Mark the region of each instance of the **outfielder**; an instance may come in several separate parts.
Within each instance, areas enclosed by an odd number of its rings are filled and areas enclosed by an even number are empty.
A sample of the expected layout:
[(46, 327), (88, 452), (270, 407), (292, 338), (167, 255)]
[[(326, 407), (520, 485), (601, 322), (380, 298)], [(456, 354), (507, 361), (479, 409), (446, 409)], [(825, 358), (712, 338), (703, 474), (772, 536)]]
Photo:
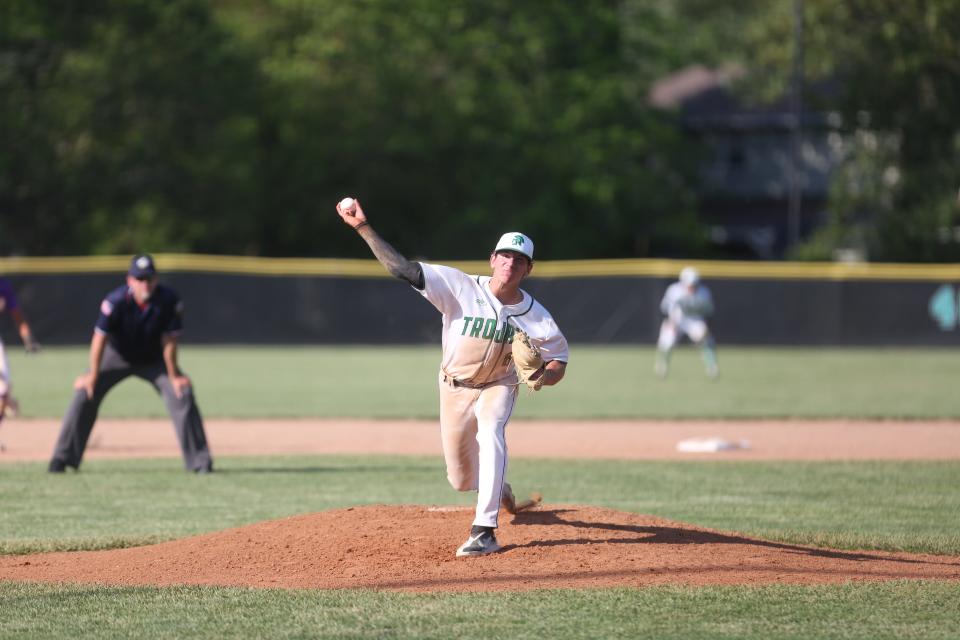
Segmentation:
[(439, 375), (441, 440), (449, 484), (458, 491), (478, 491), (475, 517), (468, 539), (456, 550), (456, 556), (481, 556), (500, 550), (495, 534), (500, 506), (513, 513), (518, 509), (512, 492), (505, 480), (507, 461), (505, 430), (518, 396), (518, 374), (513, 349), (523, 350), (523, 341), (513, 338), (524, 334), (539, 354), (538, 365), (524, 382), (533, 389), (557, 384), (563, 378), (568, 360), (568, 344), (548, 311), (518, 285), (533, 269), (533, 243), (525, 234), (513, 232), (502, 235), (489, 258), (492, 276), (472, 276), (450, 267), (407, 260), (374, 231), (358, 202), (346, 199), (336, 206), (341, 219), (363, 237), (375, 256), (392, 275), (411, 284), (442, 313), (442, 360)]
[[(34, 338), (30, 327), (20, 308), (13, 288), (9, 281), (4, 278), (0, 278), (0, 315), (8, 313), (15, 324), (19, 335), (27, 352), (33, 353), (39, 350), (39, 345)], [(5, 416), (15, 414), (17, 410), (17, 404), (11, 393), (11, 383), (4, 345), (0, 338), (0, 423), (1, 425)], [(0, 442), (0, 452), (4, 447)]]
[(679, 280), (668, 287), (659, 307), (665, 316), (660, 329), (655, 366), (655, 372), (660, 377), (667, 377), (671, 352), (678, 340), (685, 335), (694, 343), (700, 346), (707, 375), (713, 377), (719, 376), (719, 371), (714, 338), (710, 332), (706, 319), (713, 314), (714, 306), (710, 291), (700, 280), (699, 272), (692, 267), (686, 267), (680, 272)]

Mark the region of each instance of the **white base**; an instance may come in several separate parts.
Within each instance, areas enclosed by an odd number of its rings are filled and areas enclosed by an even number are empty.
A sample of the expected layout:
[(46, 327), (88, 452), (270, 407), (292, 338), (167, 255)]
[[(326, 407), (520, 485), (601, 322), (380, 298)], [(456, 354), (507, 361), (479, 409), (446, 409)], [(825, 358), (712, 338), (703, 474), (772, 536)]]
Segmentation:
[(736, 450), (743, 450), (750, 449), (750, 442), (746, 440), (733, 441), (715, 437), (713, 438), (692, 438), (679, 441), (676, 446), (676, 450), (680, 452), (691, 453), (707, 453)]

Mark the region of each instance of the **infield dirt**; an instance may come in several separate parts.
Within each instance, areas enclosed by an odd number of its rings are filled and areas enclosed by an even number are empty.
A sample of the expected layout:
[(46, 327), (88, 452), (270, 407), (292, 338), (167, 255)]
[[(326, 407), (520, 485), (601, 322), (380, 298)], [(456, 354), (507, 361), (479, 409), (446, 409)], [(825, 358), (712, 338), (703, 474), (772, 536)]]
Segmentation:
[[(640, 459), (807, 460), (869, 459), (960, 459), (960, 422), (952, 421), (763, 420), (751, 421), (698, 420), (682, 421), (634, 421), (512, 420), (507, 435), (511, 457)], [(239, 420), (219, 419), (205, 421), (213, 455), (362, 454), (440, 456), (439, 428), (435, 420)], [(180, 456), (172, 427), (167, 420), (98, 420), (84, 459)], [(5, 422), (0, 435), (7, 448), (0, 456), (0, 462), (49, 459), (59, 428), (59, 421), (18, 419)], [(734, 442), (749, 442), (749, 448), (702, 454), (678, 452), (677, 442), (692, 438), (718, 438)]]
[(626, 586), (789, 583), (808, 584), (926, 578), (960, 580), (960, 558), (901, 553), (836, 551), (751, 539), (651, 517), (591, 507), (548, 505), (540, 510), (522, 513), (501, 525), (498, 534), (503, 550), (488, 557), (459, 559), (452, 553), (463, 537), (472, 512), (461, 508), (410, 506), (377, 506), (352, 508), (292, 517), (150, 546), (108, 551), (39, 554), (0, 558), (0, 579), (120, 585), (207, 585), (288, 588), (364, 588), (411, 591), (475, 591)]
[[(367, 506), (303, 515), (148, 546), (106, 551), (0, 556), (0, 580), (140, 585), (207, 585), (291, 588), (365, 588), (413, 591), (475, 591), (578, 587), (785, 583), (808, 584), (905, 579), (960, 579), (960, 557), (866, 551), (839, 551), (766, 541), (647, 516), (586, 506), (550, 504), (548, 494), (543, 508), (512, 517), (502, 514), (498, 538), (504, 550), (488, 557), (459, 559), (453, 553), (466, 535), (473, 510), (439, 506)], [(511, 454), (522, 456), (725, 459), (960, 458), (960, 427), (955, 423), (598, 423), (531, 423), (511, 425)], [(217, 421), (208, 430), (215, 454), (340, 453), (440, 454), (434, 423), (228, 423)], [(103, 422), (95, 430), (89, 458), (178, 455), (171, 428), (165, 421)], [(38, 459), (48, 455), (57, 427), (52, 421), (17, 421), (3, 427), (8, 446), (0, 461)], [(737, 440), (753, 438), (751, 449), (713, 454), (679, 454), (673, 445), (679, 438), (721, 436)]]

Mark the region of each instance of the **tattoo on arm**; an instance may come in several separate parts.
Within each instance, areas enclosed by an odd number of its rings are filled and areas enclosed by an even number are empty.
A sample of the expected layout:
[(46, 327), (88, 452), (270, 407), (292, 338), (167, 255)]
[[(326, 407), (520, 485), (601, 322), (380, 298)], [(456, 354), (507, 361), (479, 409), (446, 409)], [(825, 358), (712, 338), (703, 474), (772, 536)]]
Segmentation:
[(408, 260), (382, 238), (369, 226), (366, 226), (357, 231), (370, 247), (374, 255), (390, 274), (399, 279), (405, 280), (419, 290), (423, 290), (425, 286), (424, 277), (421, 265), (417, 262)]

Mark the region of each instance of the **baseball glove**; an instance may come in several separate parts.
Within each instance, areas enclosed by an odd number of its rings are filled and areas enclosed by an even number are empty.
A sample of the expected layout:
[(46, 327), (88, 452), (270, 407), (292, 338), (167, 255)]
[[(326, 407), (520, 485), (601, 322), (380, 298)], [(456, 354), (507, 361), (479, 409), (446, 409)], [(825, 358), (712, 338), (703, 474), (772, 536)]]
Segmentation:
[[(528, 335), (518, 328), (512, 339), (512, 355), (517, 374), (521, 383), (525, 384), (533, 391), (539, 390), (543, 384), (543, 371), (544, 361), (538, 348), (532, 344)], [(532, 375), (539, 373), (536, 379), (531, 379)]]

